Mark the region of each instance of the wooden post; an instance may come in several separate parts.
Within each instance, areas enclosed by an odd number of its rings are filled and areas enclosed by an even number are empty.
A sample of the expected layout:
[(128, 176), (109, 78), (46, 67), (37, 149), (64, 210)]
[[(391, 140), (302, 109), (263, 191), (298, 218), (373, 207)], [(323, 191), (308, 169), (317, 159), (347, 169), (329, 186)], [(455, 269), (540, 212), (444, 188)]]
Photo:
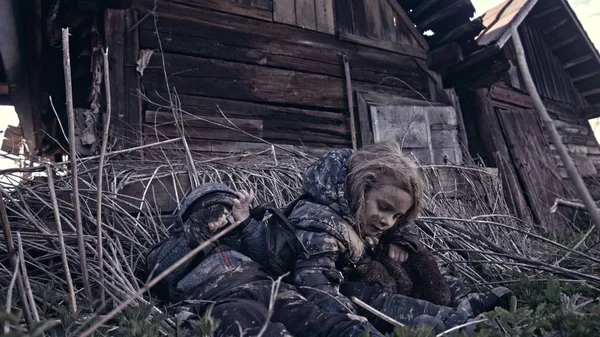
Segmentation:
[(552, 142), (558, 151), (569, 177), (573, 183), (575, 190), (585, 205), (588, 212), (598, 231), (600, 232), (600, 213), (592, 197), (567, 150), (566, 146), (562, 142), (561, 138), (551, 118), (548, 113), (536, 88), (526, 60), (524, 49), (518, 31), (517, 26), (512, 27), (512, 38), (516, 53), (519, 67), (527, 90), (533, 101), (535, 108), (546, 128), (550, 134)]
[(357, 150), (356, 125), (355, 124), (354, 109), (352, 89), (349, 63), (346, 55), (343, 55), (343, 60), (345, 72), (346, 87), (347, 95), (348, 105), (350, 116), (350, 122), (352, 145), (354, 150)]

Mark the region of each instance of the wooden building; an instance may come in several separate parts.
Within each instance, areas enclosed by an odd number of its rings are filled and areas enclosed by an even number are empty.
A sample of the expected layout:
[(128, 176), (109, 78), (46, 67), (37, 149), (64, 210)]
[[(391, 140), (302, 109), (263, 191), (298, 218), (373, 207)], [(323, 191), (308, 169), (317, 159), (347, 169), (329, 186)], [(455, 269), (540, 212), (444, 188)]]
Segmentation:
[[(106, 47), (109, 51), (113, 118), (111, 124), (113, 143), (120, 147), (148, 144), (179, 137), (184, 133), (191, 151), (211, 156), (266, 148), (264, 142), (319, 153), (332, 148), (353, 146), (353, 133), (358, 145), (393, 137), (424, 163), (462, 163), (461, 139), (466, 139), (458, 109), (458, 101), (452, 91), (444, 90), (439, 72), (450, 58), (461, 59), (463, 51), (474, 48), (474, 38), (482, 27), (480, 21), (470, 22), (474, 9), (469, 0), (455, 2), (378, 0), (193, 0), (159, 1), (150, 0), (110, 1), (79, 0), (11, 2), (20, 9), (17, 24), (22, 25), (37, 20), (27, 14), (38, 13), (39, 22), (14, 37), (25, 46), (17, 60), (36, 52), (39, 69), (26, 69), (27, 76), (40, 82), (26, 85), (37, 90), (36, 109), (16, 107), (26, 134), (37, 136), (28, 138), (31, 148), (44, 155), (61, 154), (60, 143), (66, 149), (62, 128), (66, 125), (60, 46), (60, 27), (71, 27), (71, 49), (78, 148), (82, 155), (97, 153), (104, 109), (101, 79), (101, 51)], [(182, 148), (181, 143), (171, 143), (164, 148)], [(424, 31), (438, 31), (434, 36), (423, 36)], [(174, 115), (183, 119), (182, 126), (175, 122)], [(356, 122), (351, 124), (351, 104)]]
[(536, 86), (561, 136), (582, 176), (589, 177), (596, 176), (600, 167), (600, 149), (588, 122), (589, 118), (600, 116), (600, 57), (566, 0), (508, 0), (487, 12), (482, 17), (485, 28), (477, 38), (478, 49), (453, 68), (453, 73), (443, 74), (447, 85), (454, 86), (459, 92), (471, 156), (481, 158), (487, 166), (498, 167), (502, 172), (507, 198), (512, 202), (515, 213), (525, 219), (531, 214), (536, 222), (558, 227), (565, 221), (563, 217), (548, 212), (557, 197), (563, 198), (572, 196), (569, 182), (561, 160), (551, 143), (533, 106), (532, 100), (526, 92), (510, 36), (513, 27), (517, 27), (524, 46), (528, 63)]

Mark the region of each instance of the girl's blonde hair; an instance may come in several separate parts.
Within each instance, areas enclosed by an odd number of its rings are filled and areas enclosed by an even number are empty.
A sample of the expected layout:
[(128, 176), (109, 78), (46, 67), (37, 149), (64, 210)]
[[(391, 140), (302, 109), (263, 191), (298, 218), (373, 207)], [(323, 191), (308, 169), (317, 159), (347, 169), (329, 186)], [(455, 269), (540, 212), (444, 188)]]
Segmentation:
[(398, 220), (396, 224), (415, 219), (421, 210), (423, 202), (425, 185), (423, 179), (414, 162), (404, 156), (398, 144), (392, 141), (387, 141), (365, 146), (351, 156), (348, 177), (350, 198), (350, 206), (356, 215), (357, 229), (361, 234), (366, 221), (365, 216), (365, 204), (367, 192), (379, 184), (389, 182), (410, 194), (413, 200), (413, 204), (408, 211)]

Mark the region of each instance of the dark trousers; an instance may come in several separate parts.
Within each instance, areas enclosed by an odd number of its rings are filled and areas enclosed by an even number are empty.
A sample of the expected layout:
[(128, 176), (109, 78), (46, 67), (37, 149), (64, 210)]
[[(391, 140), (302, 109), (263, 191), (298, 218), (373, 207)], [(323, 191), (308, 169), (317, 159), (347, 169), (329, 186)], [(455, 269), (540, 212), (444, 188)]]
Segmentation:
[[(363, 336), (367, 329), (371, 332), (365, 336), (383, 337), (368, 322), (350, 316), (346, 314), (322, 312), (316, 305), (302, 297), (293, 286), (282, 283), (274, 303), (274, 308), (265, 333), (265, 337), (285, 336), (308, 337), (356, 337)], [(212, 308), (211, 317), (220, 321), (215, 336), (230, 336), (241, 337), (241, 332), (245, 332), (245, 336), (255, 336), (262, 329), (266, 322), (271, 295), (272, 281), (258, 281), (238, 287), (219, 295)], [(199, 315), (203, 315), (204, 311), (209, 308), (206, 304), (194, 308), (194, 312)]]

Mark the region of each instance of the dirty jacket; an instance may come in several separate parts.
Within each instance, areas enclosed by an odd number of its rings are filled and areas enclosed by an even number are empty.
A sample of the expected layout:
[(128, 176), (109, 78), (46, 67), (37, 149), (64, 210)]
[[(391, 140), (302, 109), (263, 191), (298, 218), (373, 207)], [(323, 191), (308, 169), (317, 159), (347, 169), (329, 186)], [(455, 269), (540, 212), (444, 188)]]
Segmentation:
[[(326, 311), (334, 312), (357, 313), (353, 303), (339, 292), (339, 286), (358, 263), (370, 257), (378, 239), (361, 238), (354, 227), (355, 221), (349, 202), (349, 187), (346, 180), (352, 149), (342, 149), (327, 154), (308, 168), (304, 176), (303, 187), (304, 197), (297, 204), (289, 216), (290, 222), (295, 226), (299, 246), (297, 250), (305, 253), (298, 254), (295, 267), (294, 282), (303, 295)], [(402, 244), (404, 240), (402, 236), (396, 236), (390, 243)], [(380, 239), (385, 240), (386, 236)]]

